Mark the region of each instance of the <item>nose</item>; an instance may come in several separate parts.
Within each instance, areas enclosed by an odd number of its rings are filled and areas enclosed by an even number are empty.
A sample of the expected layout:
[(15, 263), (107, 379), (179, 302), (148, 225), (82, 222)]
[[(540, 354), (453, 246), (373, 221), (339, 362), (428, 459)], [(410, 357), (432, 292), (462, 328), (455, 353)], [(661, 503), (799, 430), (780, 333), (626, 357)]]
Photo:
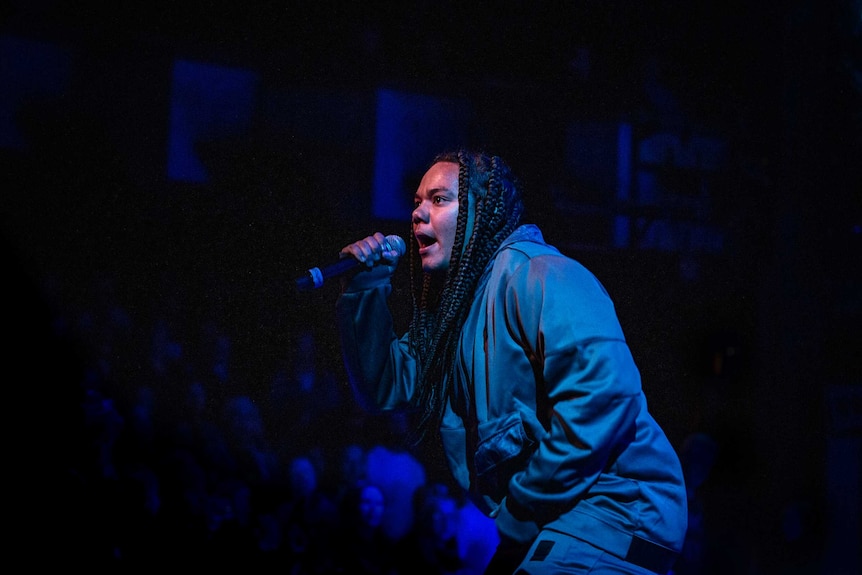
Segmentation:
[(420, 202), (414, 209), (412, 213), (412, 222), (417, 223), (427, 221), (427, 210), (425, 207), (425, 202)]

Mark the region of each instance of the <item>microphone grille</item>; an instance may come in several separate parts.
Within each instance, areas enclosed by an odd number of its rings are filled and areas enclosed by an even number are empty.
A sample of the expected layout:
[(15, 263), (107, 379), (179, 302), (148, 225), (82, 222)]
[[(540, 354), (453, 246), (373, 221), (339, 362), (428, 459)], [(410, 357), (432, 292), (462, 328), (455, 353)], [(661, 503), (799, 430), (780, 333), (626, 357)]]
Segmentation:
[(397, 252), (400, 257), (404, 255), (407, 251), (407, 246), (405, 240), (399, 236), (394, 234), (386, 236), (386, 240), (393, 251)]

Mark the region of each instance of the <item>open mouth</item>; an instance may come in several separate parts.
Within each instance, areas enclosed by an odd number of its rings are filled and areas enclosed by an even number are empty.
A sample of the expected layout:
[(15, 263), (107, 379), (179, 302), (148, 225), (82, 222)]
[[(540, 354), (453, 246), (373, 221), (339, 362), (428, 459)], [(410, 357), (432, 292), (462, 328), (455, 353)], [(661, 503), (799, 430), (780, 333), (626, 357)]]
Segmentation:
[(421, 252), (438, 241), (435, 238), (421, 233), (416, 233), (415, 238)]

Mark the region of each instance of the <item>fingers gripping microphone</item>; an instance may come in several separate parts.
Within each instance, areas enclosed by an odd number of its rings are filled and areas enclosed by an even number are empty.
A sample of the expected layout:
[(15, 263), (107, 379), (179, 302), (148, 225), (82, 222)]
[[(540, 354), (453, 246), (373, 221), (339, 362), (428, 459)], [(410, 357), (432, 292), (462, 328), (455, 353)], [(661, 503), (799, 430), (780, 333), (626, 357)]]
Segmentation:
[[(296, 280), (296, 288), (300, 291), (305, 291), (320, 288), (327, 279), (339, 276), (347, 272), (360, 265), (360, 262), (351, 256), (340, 258), (338, 261), (321, 268), (317, 267), (311, 268), (307, 270), (307, 274)], [(384, 252), (396, 252), (400, 258), (408, 251), (405, 242), (399, 235), (389, 235), (385, 237)]]

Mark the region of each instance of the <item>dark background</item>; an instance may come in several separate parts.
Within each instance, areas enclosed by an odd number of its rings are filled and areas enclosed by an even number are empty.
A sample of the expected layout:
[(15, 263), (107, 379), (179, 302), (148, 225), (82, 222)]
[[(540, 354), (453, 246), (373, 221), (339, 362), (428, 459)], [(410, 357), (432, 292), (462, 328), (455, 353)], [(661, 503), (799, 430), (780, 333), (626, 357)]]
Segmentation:
[[(529, 187), (528, 210), (547, 238), (595, 272), (610, 291), (641, 372), (651, 408), (678, 450), (691, 433), (707, 432), (721, 445), (713, 479), (726, 497), (725, 519), (762, 573), (842, 573), (860, 566), (860, 264), (862, 260), (862, 140), (862, 8), (859, 1), (498, 3), (428, 2), (185, 5), (148, 3), (123, 7), (45, 1), (5, 3), (0, 14), (5, 79), (32, 78), (42, 91), (4, 85), (3, 226), (9, 313), (7, 385), (24, 393), (9, 406), (35, 440), (17, 445), (39, 462), (62, 450), (75, 458), (74, 437), (59, 438), (74, 414), (79, 375), (99, 353), (100, 338), (86, 329), (57, 327), (86, 312), (96, 318), (116, 301), (144, 326), (178, 316), (177, 337), (193, 339), (200, 324), (219, 324), (232, 338), (237, 388), (263, 401), (260, 382), (289, 354), (300, 329), (311, 326), (325, 360), (341, 371), (331, 320), (335, 289), (295, 295), (289, 287), (305, 268), (330, 260), (341, 246), (370, 232), (405, 233), (408, 223), (374, 215), (372, 203), (378, 89), (464, 103), (461, 143), (485, 148), (509, 160)], [(193, 148), (207, 175), (193, 182), (168, 175), (173, 63), (178, 59), (253, 72), (257, 81), (248, 125), (199, 137)], [(631, 175), (655, 174), (659, 199), (619, 198), (614, 179), (619, 153), (600, 147), (621, 123), (632, 127), (634, 144), (660, 133), (684, 143), (703, 135), (726, 149), (720, 164), (704, 171), (671, 163), (631, 165)], [(614, 216), (634, 217), (644, 231), (654, 221), (716, 231), (723, 240), (704, 246), (667, 233), (618, 243), (611, 238)], [(28, 67), (29, 50), (58, 49), (66, 79), (52, 89), (50, 65)], [(147, 358), (144, 338), (111, 358), (130, 375)], [(598, 126), (586, 148), (572, 148), (571, 127)], [(781, 523), (799, 507), (807, 510), (801, 535)], [(402, 173), (408, 198), (422, 171)], [(410, 138), (428, 138), (422, 121)], [(113, 395), (125, 394), (123, 383), (114, 383)], [(25, 473), (12, 459), (7, 472)], [(431, 157), (411, 158), (420, 167)]]

